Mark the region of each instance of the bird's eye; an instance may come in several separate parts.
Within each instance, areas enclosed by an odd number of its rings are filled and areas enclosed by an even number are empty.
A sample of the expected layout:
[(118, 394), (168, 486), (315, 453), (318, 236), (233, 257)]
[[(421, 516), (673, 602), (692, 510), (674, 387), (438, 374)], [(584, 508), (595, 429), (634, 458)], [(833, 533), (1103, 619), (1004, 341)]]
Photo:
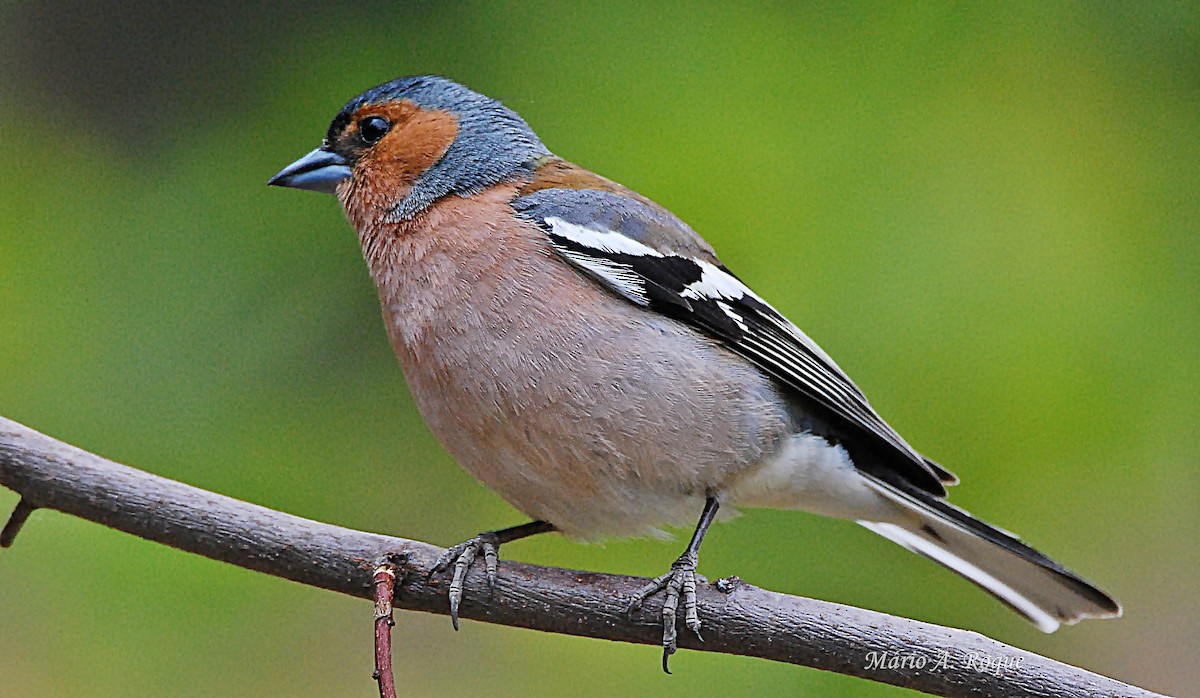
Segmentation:
[(368, 145), (373, 144), (380, 140), (389, 130), (391, 125), (385, 118), (378, 116), (370, 116), (359, 122), (359, 134), (362, 141)]

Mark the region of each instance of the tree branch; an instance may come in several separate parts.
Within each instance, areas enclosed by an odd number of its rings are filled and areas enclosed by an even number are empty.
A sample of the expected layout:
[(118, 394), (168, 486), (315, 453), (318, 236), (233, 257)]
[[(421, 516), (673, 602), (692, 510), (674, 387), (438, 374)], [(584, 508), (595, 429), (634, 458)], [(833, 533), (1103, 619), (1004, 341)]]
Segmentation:
[[(112, 462), (0, 417), (0, 484), (21, 494), (22, 501), (8, 530), (14, 537), (21, 522), (35, 508), (54, 509), (186, 551), (308, 585), (369, 599), (374, 595), (373, 575), (378, 561), (386, 556), (397, 563), (396, 608), (447, 614), (446, 580), (429, 574), (442, 549), (421, 542), (346, 529), (300, 518), (179, 483)], [(968, 632), (827, 602), (768, 592), (731, 578), (698, 589), (705, 643), (686, 632), (679, 637), (682, 648), (752, 656), (847, 674), (943, 696), (1047, 696), (1140, 698), (1159, 695)], [(502, 561), (496, 589), (489, 597), (483, 573), (469, 575), (461, 611), (464, 618), (543, 631), (652, 645), (662, 642), (655, 604), (628, 620), (625, 612), (633, 595), (647, 579), (552, 568)]]

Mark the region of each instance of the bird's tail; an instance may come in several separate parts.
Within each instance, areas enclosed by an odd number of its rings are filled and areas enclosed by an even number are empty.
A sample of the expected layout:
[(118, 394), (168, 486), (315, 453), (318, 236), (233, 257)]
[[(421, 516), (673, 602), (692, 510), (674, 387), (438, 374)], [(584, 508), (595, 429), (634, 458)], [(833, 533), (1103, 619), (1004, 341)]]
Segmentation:
[(1055, 631), (1061, 623), (1072, 624), (1082, 619), (1121, 616), (1122, 609), (1114, 599), (1061, 565), (1023, 543), (1015, 536), (976, 518), (940, 498), (919, 490), (906, 491), (868, 475), (871, 486), (903, 509), (907, 515), (894, 522), (858, 521), (861, 525), (914, 552), (929, 558), (974, 582), (1047, 633)]

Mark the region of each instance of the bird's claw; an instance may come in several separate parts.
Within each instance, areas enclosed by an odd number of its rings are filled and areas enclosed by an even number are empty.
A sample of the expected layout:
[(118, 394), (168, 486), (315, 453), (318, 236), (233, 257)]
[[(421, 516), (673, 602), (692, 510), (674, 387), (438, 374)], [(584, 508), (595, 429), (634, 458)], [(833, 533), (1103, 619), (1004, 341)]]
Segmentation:
[(437, 574), (445, 571), (453, 565), (453, 571), (448, 593), (452, 625), (456, 631), (459, 627), (459, 609), (463, 595), (464, 580), (471, 566), (482, 553), (484, 561), (489, 592), (495, 588), (497, 575), (499, 540), (494, 532), (486, 532), (450, 548), (437, 559), (430, 574)]
[(685, 553), (672, 565), (671, 570), (649, 583), (636, 593), (627, 611), (631, 617), (640, 608), (646, 599), (661, 590), (666, 590), (662, 612), (663, 638), (663, 659), (662, 664), (664, 672), (671, 673), (668, 667), (669, 657), (677, 651), (677, 614), (680, 597), (683, 597), (685, 626), (702, 641), (700, 634), (701, 623), (698, 617), (698, 606), (696, 588), (696, 568), (699, 560), (695, 554)]

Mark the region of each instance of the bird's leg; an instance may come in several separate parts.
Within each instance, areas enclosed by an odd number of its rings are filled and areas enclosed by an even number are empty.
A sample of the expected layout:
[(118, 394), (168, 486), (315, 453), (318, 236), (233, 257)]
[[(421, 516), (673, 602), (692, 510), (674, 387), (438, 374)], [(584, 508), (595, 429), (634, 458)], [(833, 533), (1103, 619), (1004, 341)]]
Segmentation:
[(443, 572), (453, 565), (453, 574), (448, 594), (453, 627), (457, 630), (459, 626), (459, 607), (462, 599), (464, 580), (469, 568), (479, 555), (483, 555), (489, 590), (494, 589), (497, 575), (498, 549), (503, 544), (539, 534), (554, 531), (554, 525), (544, 521), (534, 521), (524, 524), (499, 530), (484, 532), (469, 540), (451, 547), (439, 557), (431, 571), (431, 575)]
[(629, 614), (633, 613), (640, 608), (645, 599), (661, 590), (666, 590), (662, 613), (663, 625), (663, 671), (669, 674), (668, 661), (677, 648), (676, 618), (680, 596), (682, 595), (685, 609), (685, 625), (702, 640), (699, 632), (701, 625), (697, 611), (696, 576), (699, 549), (719, 507), (719, 503), (715, 496), (709, 495), (695, 531), (686, 550), (672, 565), (670, 570), (638, 591), (629, 607)]

